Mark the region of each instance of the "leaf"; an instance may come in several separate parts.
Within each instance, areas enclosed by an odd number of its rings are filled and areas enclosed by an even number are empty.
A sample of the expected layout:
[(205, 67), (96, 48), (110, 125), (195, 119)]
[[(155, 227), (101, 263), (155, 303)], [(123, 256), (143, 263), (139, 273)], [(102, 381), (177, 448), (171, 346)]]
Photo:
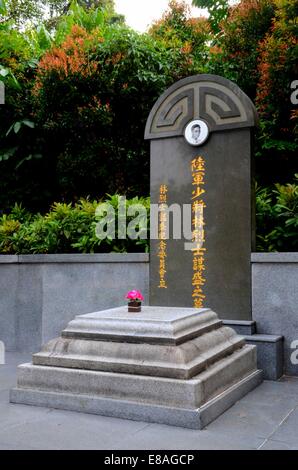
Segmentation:
[(4, 16), (5, 14), (6, 16), (7, 12), (6, 4), (5, 0), (0, 0), (0, 14)]
[(17, 122), (13, 125), (13, 129), (16, 135), (20, 130), (21, 128), (21, 122)]
[(12, 72), (10, 72), (11, 78), (12, 76), (13, 84), (15, 87), (16, 88), (20, 90), (22, 89), (22, 86), (21, 85), (15, 76)]
[(35, 69), (37, 68), (38, 64), (38, 60), (36, 59), (32, 59), (27, 62), (27, 63), (30, 68)]
[(0, 70), (0, 74), (2, 77), (6, 77), (10, 73), (9, 70), (3, 67), (2, 66)]
[(33, 122), (29, 120), (26, 119), (21, 122), (28, 127), (32, 128), (32, 130), (35, 126), (34, 122)]
[(43, 24), (37, 27), (37, 37), (39, 45), (41, 49), (45, 50), (50, 48), (52, 44), (52, 39), (50, 34)]
[(13, 129), (14, 125), (15, 124), (11, 125), (7, 132), (6, 133), (6, 137), (10, 134)]
[(32, 160), (33, 156), (30, 154), (29, 156), (23, 159), (16, 165), (15, 169), (17, 170), (25, 161), (29, 161)]
[(0, 155), (0, 161), (6, 161), (15, 154), (16, 151), (18, 147), (14, 147), (12, 148), (11, 148), (6, 151)]

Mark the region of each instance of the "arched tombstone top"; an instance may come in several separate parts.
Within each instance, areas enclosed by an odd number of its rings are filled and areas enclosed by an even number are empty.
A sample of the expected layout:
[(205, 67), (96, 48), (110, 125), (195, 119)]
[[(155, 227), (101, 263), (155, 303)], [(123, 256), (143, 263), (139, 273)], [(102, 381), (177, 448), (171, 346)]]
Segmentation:
[(232, 129), (253, 127), (257, 125), (258, 119), (256, 110), (252, 102), (244, 92), (234, 83), (227, 79), (216, 75), (206, 74), (202, 74), (185, 78), (177, 82), (165, 91), (157, 101), (152, 109), (147, 122), (145, 133), (145, 139), (158, 139), (183, 135), (186, 126), (190, 121), (198, 119), (205, 121), (208, 125), (210, 133)]

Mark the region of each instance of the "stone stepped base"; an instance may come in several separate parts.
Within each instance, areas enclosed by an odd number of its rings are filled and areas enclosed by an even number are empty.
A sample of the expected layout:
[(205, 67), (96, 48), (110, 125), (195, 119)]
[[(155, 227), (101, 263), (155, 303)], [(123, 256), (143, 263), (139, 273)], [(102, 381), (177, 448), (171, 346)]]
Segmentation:
[(197, 409), (163, 405), (118, 399), (113, 399), (83, 394), (66, 393), (45, 391), (19, 388), (11, 390), (10, 397), (10, 402), (15, 403), (59, 409), (93, 414), (97, 415), (155, 423), (164, 424), (195, 429), (202, 429), (228, 409), (249, 392), (259, 385), (262, 381), (262, 371), (256, 371), (243, 379)]
[(202, 428), (262, 381), (262, 374), (257, 368), (256, 346), (246, 344), (232, 329), (222, 325), (216, 314), (209, 309), (190, 309), (159, 307), (144, 307), (142, 312), (137, 314), (126, 313), (128, 308), (124, 307), (77, 317), (70, 323), (59, 338), (48, 343), (41, 352), (33, 356), (33, 363), (18, 366), (18, 387), (11, 391), (11, 402), (51, 407), (159, 423), (195, 428)]
[(256, 360), (255, 346), (246, 346), (240, 350), (219, 361), (201, 373), (188, 380), (139, 375), (97, 371), (72, 369), (56, 367), (35, 366), (31, 364), (25, 364), (18, 367), (18, 387), (24, 389), (35, 389), (53, 392), (70, 392), (80, 394), (103, 396), (109, 398), (122, 398), (132, 401), (140, 401), (165, 405), (169, 404), (177, 406), (182, 404), (196, 408), (202, 405), (215, 396), (231, 386), (237, 379), (245, 377), (250, 374), (252, 367)]
[(190, 378), (204, 370), (209, 366), (244, 346), (245, 342), (243, 338), (235, 335), (230, 328), (222, 327), (206, 333), (198, 337), (176, 346), (156, 344), (153, 349), (152, 344), (140, 343), (129, 343), (110, 341), (95, 341), (70, 338), (59, 338), (47, 344), (40, 353), (33, 355), (33, 364), (56, 367), (61, 367), (124, 373), (186, 379)]

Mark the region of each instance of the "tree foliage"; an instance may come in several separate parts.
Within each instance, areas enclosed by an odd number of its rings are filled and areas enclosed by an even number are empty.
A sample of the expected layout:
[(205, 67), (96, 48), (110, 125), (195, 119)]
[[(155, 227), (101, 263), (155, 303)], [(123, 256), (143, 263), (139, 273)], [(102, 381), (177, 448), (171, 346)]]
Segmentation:
[(37, 0), (0, 0), (0, 24), (4, 24), (8, 23), (17, 28), (21, 28), (30, 22), (34, 24), (41, 22), (46, 14), (53, 15), (63, 11), (66, 5), (66, 2), (62, 0), (48, 0), (44, 2)]
[[(129, 195), (147, 195), (149, 191), (149, 148), (143, 137), (146, 120), (153, 103), (167, 87), (180, 78), (199, 73), (215, 73), (236, 82), (255, 102), (260, 116), (256, 142), (256, 166), (260, 202), (270, 199), (269, 205), (276, 206), (278, 188), (287, 188), (297, 169), (297, 106), (290, 101), (292, 81), (297, 80), (297, 0), (241, 0), (213, 23), (212, 14), (208, 19), (191, 17), (185, 2), (170, 1), (168, 9), (160, 20), (153, 23), (148, 33), (140, 34), (129, 29), (114, 11), (112, 2), (54, 2), (61, 10), (52, 13), (53, 22), (40, 22), (39, 17), (30, 12), (30, 0), (26, 12), (21, 9), (18, 18), (8, 20), (7, 7), (22, 6), (21, 0), (0, 0), (0, 12), (5, 21), (0, 22), (0, 78), (6, 85), (6, 105), (0, 107), (0, 209), (6, 210), (18, 201), (33, 210), (45, 210), (55, 200), (70, 202), (89, 196), (97, 200), (106, 193), (125, 193)], [(278, 245), (273, 235), (267, 236), (278, 226), (265, 215), (264, 219), (271, 231), (260, 229), (265, 237), (260, 246), (268, 244), (275, 249)], [(289, 248), (293, 247), (291, 231), (297, 226), (288, 222), (282, 226), (285, 234), (282, 249), (289, 241)], [(207, 6), (210, 12), (217, 3), (201, 0), (199, 6)], [(274, 209), (274, 219), (279, 211)], [(227, 3), (220, 2), (223, 9)], [(281, 215), (279, 221), (286, 220)]]
[(298, 76), (297, 15), (297, 2), (293, 0), (241, 0), (238, 4), (230, 8), (228, 18), (221, 23), (221, 33), (216, 39), (216, 44), (211, 47), (209, 65), (210, 71), (216, 74), (225, 76), (238, 84), (251, 98), (255, 103), (260, 116), (260, 123), (256, 140), (257, 174), (259, 183), (271, 185), (277, 181), (286, 182), (290, 180), (297, 169), (297, 151), (298, 147), (297, 122), (297, 110), (290, 100), (291, 90), (291, 82)]
[(184, 75), (190, 74), (194, 71), (197, 73), (204, 73), (207, 69), (207, 64), (208, 48), (207, 44), (210, 37), (211, 30), (208, 21), (202, 17), (193, 19), (190, 15), (190, 9), (184, 1), (170, 0), (168, 9), (159, 21), (154, 22), (149, 29), (149, 34), (155, 39), (162, 42), (162, 44), (174, 54), (182, 54), (184, 57), (184, 69), (180, 73)]
[(228, 18), (221, 23), (221, 32), (216, 38), (210, 50), (210, 70), (215, 73), (226, 77), (235, 82), (254, 100), (256, 95), (256, 89), (259, 78), (258, 62), (259, 58), (259, 45), (271, 28), (273, 20), (275, 16), (275, 7), (272, 0), (241, 0), (239, 3), (229, 9)]
[(206, 8), (209, 14), (208, 21), (211, 26), (212, 30), (215, 34), (220, 32), (220, 24), (227, 16), (229, 8), (229, 4), (228, 0), (193, 0), (192, 2), (194, 6), (201, 8)]
[[(56, 23), (55, 19), (68, 12), (71, 8), (73, 3), (69, 0), (0, 0), (0, 25), (9, 23), (12, 26), (16, 28), (23, 28), (29, 23), (36, 25), (47, 19), (47, 23), (52, 25)], [(86, 9), (105, 8), (114, 12), (114, 0), (76, 0), (78, 5)]]
[[(190, 56), (188, 43), (190, 35), (204, 48), (205, 32), (190, 23), (186, 38), (176, 42), (152, 35), (140, 35), (120, 23), (111, 23), (109, 12), (98, 9), (87, 10), (74, 3), (68, 13), (60, 19), (54, 34), (50, 34), (44, 26), (25, 33), (7, 30), (4, 34), (15, 36), (15, 44), (10, 41), (9, 49), (4, 52), (3, 66), (6, 72), (7, 102), (0, 120), (2, 143), (0, 147), (0, 162), (2, 169), (0, 204), (10, 206), (15, 202), (24, 202), (26, 206), (39, 209), (62, 197), (69, 200), (88, 195), (96, 197), (100, 193), (120, 191), (130, 194), (149, 194), (149, 171), (148, 144), (144, 142), (143, 133), (148, 114), (157, 97), (173, 82), (190, 74), (203, 71), (206, 53), (194, 60)], [(23, 122), (32, 122), (31, 128)]]

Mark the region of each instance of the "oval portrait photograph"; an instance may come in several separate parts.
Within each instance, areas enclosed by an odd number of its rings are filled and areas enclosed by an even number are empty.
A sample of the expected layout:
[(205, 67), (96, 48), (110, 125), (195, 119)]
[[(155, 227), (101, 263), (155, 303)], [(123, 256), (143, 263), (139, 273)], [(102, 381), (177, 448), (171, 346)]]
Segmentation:
[(187, 142), (191, 145), (196, 146), (202, 145), (207, 139), (209, 135), (209, 130), (207, 125), (204, 121), (200, 120), (194, 120), (189, 123), (186, 127), (185, 132), (185, 138)]

